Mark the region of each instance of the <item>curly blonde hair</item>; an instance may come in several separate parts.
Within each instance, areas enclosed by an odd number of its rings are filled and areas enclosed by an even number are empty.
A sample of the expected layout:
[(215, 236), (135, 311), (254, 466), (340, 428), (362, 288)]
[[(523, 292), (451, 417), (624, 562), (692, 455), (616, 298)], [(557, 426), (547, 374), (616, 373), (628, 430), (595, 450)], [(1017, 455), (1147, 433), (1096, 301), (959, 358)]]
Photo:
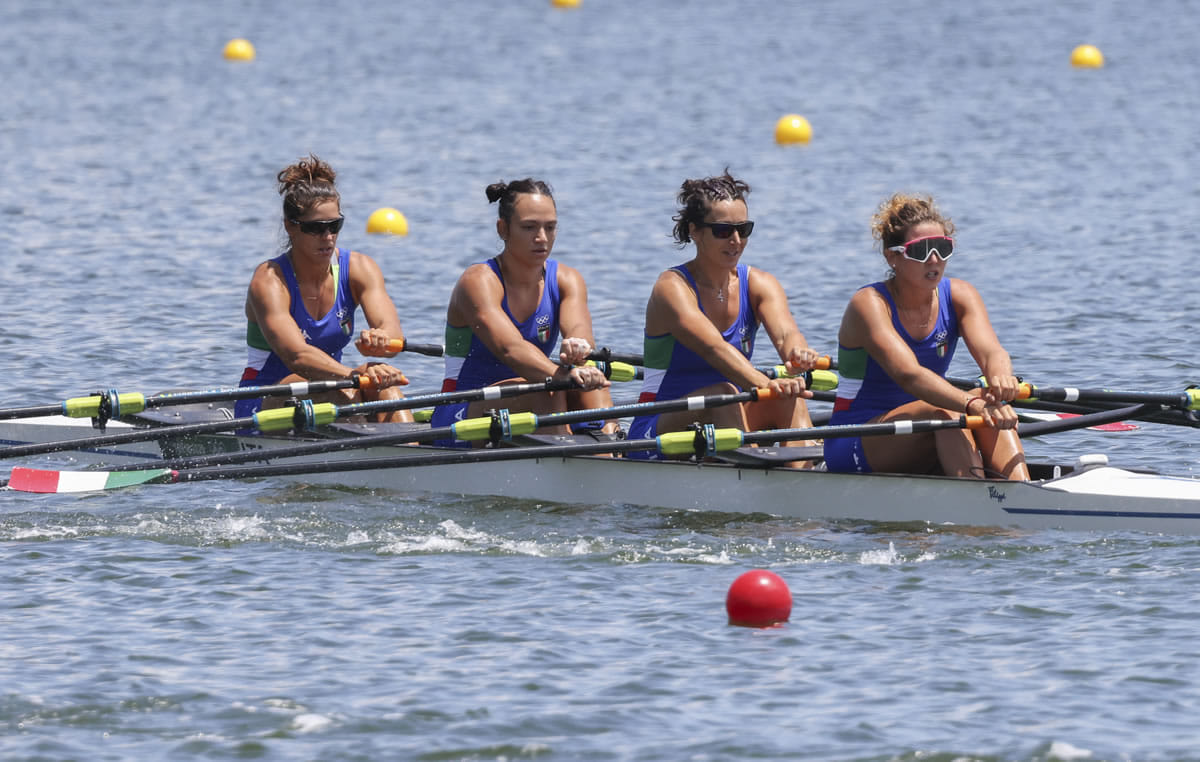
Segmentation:
[(951, 219), (943, 215), (937, 207), (932, 197), (928, 195), (912, 195), (904, 193), (896, 193), (880, 204), (872, 219), (872, 237), (881, 243), (881, 251), (885, 253), (889, 247), (905, 244), (908, 229), (925, 222), (933, 222), (941, 225), (946, 236), (953, 236), (955, 228)]

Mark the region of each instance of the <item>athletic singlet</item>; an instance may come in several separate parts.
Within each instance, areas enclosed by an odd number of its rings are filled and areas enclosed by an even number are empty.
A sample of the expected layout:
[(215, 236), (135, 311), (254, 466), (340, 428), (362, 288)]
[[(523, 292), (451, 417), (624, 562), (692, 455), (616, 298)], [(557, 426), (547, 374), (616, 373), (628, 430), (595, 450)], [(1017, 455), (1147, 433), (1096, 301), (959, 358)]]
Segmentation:
[[(445, 375), (442, 387), (443, 392), (481, 388), (519, 375), (499, 361), (468, 326), (456, 327), (447, 323), (445, 330)], [(525, 321), (517, 321), (509, 309), (506, 286), (501, 306), (523, 338), (538, 347), (547, 357), (551, 356), (558, 339), (560, 295), (557, 276), (558, 262), (548, 258), (544, 268), (542, 297), (535, 311)], [(465, 402), (435, 407), (431, 420), (431, 427), (449, 426), (462, 418), (469, 403)], [(504, 284), (498, 260), (493, 258), (485, 262)], [(469, 443), (438, 441), (444, 445), (469, 446)]]
[[(851, 425), (863, 423), (917, 399), (904, 391), (863, 348), (849, 348), (839, 344), (838, 365), (840, 380), (830, 425)], [(944, 277), (938, 284), (938, 313), (934, 326), (924, 338), (913, 338), (902, 325), (896, 305), (885, 283), (878, 282), (862, 288), (874, 288), (885, 300), (890, 308), (893, 327), (914, 353), (920, 365), (944, 377), (949, 369), (960, 335), (957, 318), (952, 302), (950, 280)], [(843, 438), (826, 440), (824, 447), (827, 468), (832, 471), (849, 471), (870, 472), (870, 467), (863, 457), (860, 438)]]
[[(335, 298), (333, 306), (328, 313), (319, 319), (311, 317), (304, 305), (288, 251), (273, 259), (280, 269), (288, 289), (290, 300), (289, 313), (298, 325), (308, 344), (317, 347), (340, 362), (343, 348), (350, 342), (354, 334), (354, 315), (357, 305), (352, 294), (349, 279), (349, 249), (338, 249), (338, 255), (331, 264), (335, 285)], [(247, 363), (238, 387), (272, 385), (291, 374), (290, 370), (270, 347), (257, 324), (248, 320), (246, 337), (247, 345)], [(245, 417), (253, 414), (261, 408), (262, 398), (236, 401), (235, 406), (235, 417)]]
[[(645, 334), (644, 339), (644, 384), (638, 402), (675, 399), (685, 396), (697, 389), (717, 383), (728, 382), (727, 378), (670, 334), (655, 336)], [(739, 281), (739, 312), (733, 324), (721, 334), (724, 340), (738, 349), (749, 360), (752, 354), (759, 323), (751, 305), (749, 291), (749, 266), (740, 263), (736, 268)], [(658, 415), (637, 416), (631, 423), (628, 434), (629, 439), (657, 437)], [(697, 304), (702, 311), (696, 282), (686, 266), (679, 265), (672, 268), (683, 276), (696, 294)], [(655, 458), (658, 454), (651, 452), (634, 452), (627, 455), (636, 458)]]

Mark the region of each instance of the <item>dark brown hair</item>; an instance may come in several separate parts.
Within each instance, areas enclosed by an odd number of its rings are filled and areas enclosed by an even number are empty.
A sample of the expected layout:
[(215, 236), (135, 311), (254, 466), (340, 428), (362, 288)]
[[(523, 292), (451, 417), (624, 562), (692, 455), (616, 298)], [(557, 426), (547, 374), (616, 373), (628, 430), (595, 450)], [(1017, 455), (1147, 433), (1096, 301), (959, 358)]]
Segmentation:
[(543, 181), (528, 178), (507, 183), (503, 181), (489, 184), (484, 191), (490, 204), (499, 201), (498, 218), (509, 221), (514, 211), (516, 197), (520, 194), (538, 194), (546, 196), (554, 203), (553, 192), (549, 185)]
[(733, 177), (727, 167), (722, 175), (699, 179), (688, 179), (683, 182), (676, 201), (682, 206), (674, 217), (674, 239), (681, 247), (691, 241), (689, 228), (690, 224), (703, 222), (714, 202), (728, 200), (745, 200), (745, 196), (752, 190), (748, 184)]
[(290, 220), (299, 219), (318, 203), (328, 200), (336, 200), (340, 204), (340, 195), (334, 185), (336, 174), (330, 165), (311, 153), (309, 157), (287, 167), (278, 173), (277, 177), (279, 193), (282, 197), (284, 219)]

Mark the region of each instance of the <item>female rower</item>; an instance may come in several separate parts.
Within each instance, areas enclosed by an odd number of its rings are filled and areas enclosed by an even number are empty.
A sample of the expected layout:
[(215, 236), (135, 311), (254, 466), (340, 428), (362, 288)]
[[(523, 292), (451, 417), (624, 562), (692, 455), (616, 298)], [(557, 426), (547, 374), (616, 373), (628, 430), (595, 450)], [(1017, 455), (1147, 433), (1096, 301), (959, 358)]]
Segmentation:
[[(347, 390), (319, 397), (341, 404), (353, 401), (402, 398), (398, 386), (408, 383), (399, 369), (379, 362), (368, 362), (353, 368), (341, 363), (341, 353), (354, 334), (354, 311), (361, 305), (369, 327), (361, 332), (355, 345), (365, 354), (393, 356), (386, 348), (390, 340), (404, 338), (397, 311), (386, 290), (383, 276), (376, 262), (364, 254), (335, 246), (344, 220), (340, 208), (340, 195), (334, 184), (335, 173), (329, 164), (312, 155), (278, 172), (278, 189), (282, 197), (283, 223), (290, 244), (278, 257), (259, 264), (250, 281), (246, 302), (248, 361), (240, 383), (242, 387), (363, 376), (370, 378), (371, 390)], [(275, 407), (282, 404), (278, 398), (239, 400), (235, 408), (236, 417), (250, 416), (262, 406)], [(413, 421), (409, 411), (375, 414), (376, 421)]]
[[(780, 358), (796, 371), (812, 370), (819, 356), (807, 344), (790, 311), (784, 290), (775, 277), (765, 271), (739, 263), (755, 224), (747, 218), (749, 185), (726, 172), (722, 176), (684, 180), (677, 199), (681, 207), (675, 217), (674, 238), (680, 248), (694, 241), (696, 254), (690, 261), (667, 270), (657, 278), (646, 308), (644, 347), (645, 377), (640, 401), (726, 393), (753, 388), (770, 387), (775, 399), (698, 411), (685, 411), (636, 417), (630, 427), (629, 438), (651, 438), (665, 432), (684, 430), (694, 422), (712, 423), (718, 427), (735, 427), (745, 431), (757, 429), (807, 427), (812, 424), (803, 398), (812, 396), (801, 378), (770, 379), (750, 362), (759, 325), (764, 326)], [(815, 444), (806, 440), (787, 444), (802, 445)], [(637, 454), (633, 457), (658, 457), (652, 454)]]
[[(507, 183), (493, 183), (484, 189), (489, 203), (498, 202), (496, 229), (504, 248), (495, 258), (469, 266), (455, 284), (446, 314), (444, 392), (517, 382), (540, 382), (550, 378), (573, 381), (579, 388), (565, 392), (538, 392), (509, 399), (505, 407), (511, 412), (532, 412), (541, 415), (569, 410), (610, 407), (609, 382), (600, 369), (585, 365), (594, 345), (585, 281), (575, 269), (550, 258), (557, 231), (556, 205), (550, 187), (543, 181), (528, 178)], [(446, 426), (465, 418), (479, 417), (498, 404), (494, 401), (474, 401), (436, 407), (430, 424), (435, 427)], [(560, 332), (562, 338), (557, 363), (550, 358)], [(541, 429), (546, 433), (568, 434), (566, 426)], [(605, 434), (617, 431), (616, 420), (603, 423)]]
[[(830, 471), (927, 473), (938, 467), (945, 475), (1029, 479), (1021, 442), (1016, 432), (1017, 414), (1005, 403), (1014, 399), (1019, 389), (1008, 354), (1000, 344), (977, 289), (962, 279), (943, 277), (947, 261), (954, 251), (953, 222), (942, 216), (931, 198), (897, 193), (881, 205), (873, 220), (873, 233), (891, 270), (889, 278), (857, 290), (845, 311), (839, 334), (839, 371), (842, 376), (831, 424), (853, 424), (913, 419), (952, 418), (963, 412), (984, 418), (989, 427), (974, 431), (955, 429), (931, 433), (827, 440), (824, 447), (827, 466)], [(962, 391), (945, 380), (960, 335), (988, 383), (985, 390)]]

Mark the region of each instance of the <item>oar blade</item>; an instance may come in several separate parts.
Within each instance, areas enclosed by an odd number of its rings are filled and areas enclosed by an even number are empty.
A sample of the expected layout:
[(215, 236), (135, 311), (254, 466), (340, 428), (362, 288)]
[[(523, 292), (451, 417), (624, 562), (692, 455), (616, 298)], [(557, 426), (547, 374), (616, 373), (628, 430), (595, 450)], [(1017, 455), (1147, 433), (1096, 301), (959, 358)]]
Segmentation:
[[(1080, 417), (1079, 414), (1073, 413), (1059, 412), (1057, 413), (1021, 413), (1022, 416), (1041, 421), (1049, 421), (1068, 420)], [(1115, 432), (1136, 430), (1139, 428), (1136, 424), (1121, 421), (1089, 426), (1086, 428), (1098, 431)]]
[(94, 471), (64, 471), (15, 467), (12, 471), (8, 485), (11, 490), (36, 493), (70, 493), (104, 491), (159, 481), (169, 481), (176, 473), (170, 469), (151, 469), (136, 471), (110, 472)]

